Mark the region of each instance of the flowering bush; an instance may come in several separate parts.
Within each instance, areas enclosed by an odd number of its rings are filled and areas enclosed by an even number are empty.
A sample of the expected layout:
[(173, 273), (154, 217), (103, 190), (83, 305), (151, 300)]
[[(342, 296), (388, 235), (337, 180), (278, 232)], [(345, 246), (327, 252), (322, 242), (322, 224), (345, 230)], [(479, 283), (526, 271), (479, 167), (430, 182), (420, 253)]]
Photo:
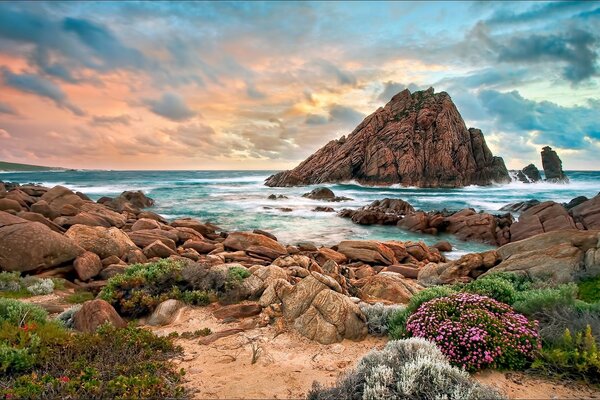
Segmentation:
[(422, 304), (416, 312), (409, 317), (406, 327), (407, 332), (412, 336), (425, 338), (436, 343), (452, 364), (468, 370), (478, 370), (486, 367), (515, 369), (522, 369), (530, 362), (541, 345), (537, 321), (530, 321), (524, 316), (515, 312), (511, 307), (488, 297), (466, 293), (460, 293), (445, 297), (437, 298)]

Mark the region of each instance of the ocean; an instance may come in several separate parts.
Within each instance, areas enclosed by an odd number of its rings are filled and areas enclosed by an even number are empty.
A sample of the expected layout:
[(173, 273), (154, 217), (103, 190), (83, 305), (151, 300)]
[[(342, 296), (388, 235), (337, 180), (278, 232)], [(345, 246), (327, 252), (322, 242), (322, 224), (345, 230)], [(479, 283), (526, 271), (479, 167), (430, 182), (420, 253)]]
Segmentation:
[[(395, 186), (382, 188), (366, 187), (353, 182), (323, 185), (332, 189), (336, 195), (348, 197), (354, 200), (335, 203), (316, 201), (301, 197), (316, 186), (285, 188), (268, 188), (262, 182), (275, 171), (71, 171), (20, 172), (0, 172), (0, 180), (21, 183), (38, 183), (49, 187), (60, 185), (83, 192), (95, 200), (103, 196), (115, 196), (126, 190), (141, 190), (157, 201), (152, 210), (167, 218), (192, 217), (213, 223), (228, 231), (262, 229), (275, 234), (281, 242), (292, 244), (302, 241), (311, 241), (317, 244), (332, 245), (347, 239), (405, 240), (421, 240), (430, 245), (442, 239), (451, 241), (455, 249), (450, 255), (452, 259), (466, 253), (490, 249), (487, 245), (463, 242), (451, 236), (433, 236), (407, 232), (393, 226), (359, 226), (333, 213), (311, 211), (317, 206), (329, 206), (338, 211), (344, 208), (357, 208), (384, 197), (405, 199), (417, 209), (428, 210), (457, 210), (468, 207), (494, 213), (507, 203), (531, 199), (566, 202), (577, 196), (594, 197), (600, 190), (600, 171), (567, 171), (571, 184), (536, 183), (530, 184), (515, 182), (509, 184), (484, 187), (473, 186), (457, 189), (426, 189)], [(268, 200), (269, 194), (284, 195), (288, 199)], [(292, 208), (289, 213), (277, 208)]]

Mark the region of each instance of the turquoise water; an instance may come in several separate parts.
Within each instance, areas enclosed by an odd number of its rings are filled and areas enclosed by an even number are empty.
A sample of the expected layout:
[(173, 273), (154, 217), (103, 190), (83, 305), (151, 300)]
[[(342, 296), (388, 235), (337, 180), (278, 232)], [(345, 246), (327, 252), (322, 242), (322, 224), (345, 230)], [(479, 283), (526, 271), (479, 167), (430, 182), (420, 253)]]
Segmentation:
[[(316, 212), (310, 211), (317, 206), (331, 206), (337, 211), (343, 208), (357, 208), (384, 197), (401, 198), (409, 202), (416, 208), (426, 210), (457, 210), (467, 207), (494, 212), (507, 203), (531, 199), (565, 202), (579, 195), (591, 197), (596, 195), (600, 189), (600, 172), (567, 171), (572, 183), (566, 185), (543, 183), (531, 184), (515, 183), (486, 187), (471, 186), (459, 189), (428, 189), (397, 187), (380, 188), (364, 187), (354, 183), (327, 185), (339, 196), (349, 197), (354, 200), (338, 203), (319, 202), (301, 197), (303, 193), (310, 191), (314, 186), (291, 188), (270, 188), (263, 185), (263, 180), (274, 172), (271, 171), (63, 171), (59, 172), (40, 172), (0, 173), (0, 180), (23, 183), (35, 182), (48, 186), (61, 185), (84, 192), (94, 199), (104, 196), (114, 196), (125, 190), (141, 190), (156, 200), (154, 211), (170, 219), (178, 217), (195, 217), (201, 220), (213, 222), (226, 230), (249, 230), (258, 228), (273, 232), (283, 243), (294, 243), (306, 240), (328, 245), (334, 244), (345, 239), (371, 239), (422, 240), (431, 245), (441, 238), (402, 231), (394, 226), (358, 226), (331, 213)], [(443, 237), (452, 242), (456, 249), (452, 256), (490, 248), (484, 245), (459, 241), (452, 237)], [(272, 200), (266, 199), (269, 194), (284, 194), (288, 199)], [(293, 212), (282, 212), (274, 207), (292, 208)]]

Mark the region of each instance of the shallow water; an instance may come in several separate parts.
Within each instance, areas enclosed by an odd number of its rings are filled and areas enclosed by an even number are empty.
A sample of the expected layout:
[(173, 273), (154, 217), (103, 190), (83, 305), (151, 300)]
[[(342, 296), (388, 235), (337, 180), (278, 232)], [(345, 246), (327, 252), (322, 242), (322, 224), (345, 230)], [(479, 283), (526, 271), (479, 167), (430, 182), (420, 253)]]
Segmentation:
[[(546, 183), (526, 184), (515, 182), (509, 184), (484, 187), (473, 186), (457, 189), (426, 189), (394, 186), (383, 188), (364, 187), (354, 183), (323, 185), (329, 187), (339, 196), (349, 197), (354, 200), (337, 203), (320, 202), (304, 198), (301, 196), (316, 186), (289, 188), (270, 188), (263, 185), (264, 179), (271, 175), (273, 171), (58, 171), (54, 172), (38, 172), (0, 173), (0, 180), (23, 183), (40, 183), (46, 186), (62, 185), (85, 193), (95, 200), (103, 196), (114, 196), (125, 190), (141, 190), (156, 200), (154, 211), (170, 219), (178, 217), (193, 217), (214, 223), (226, 230), (243, 230), (262, 229), (272, 232), (283, 242), (313, 241), (322, 244), (331, 245), (345, 239), (422, 240), (431, 245), (442, 238), (452, 242), (455, 247), (452, 257), (456, 257), (464, 253), (489, 249), (486, 245), (463, 242), (452, 237), (437, 237), (407, 232), (392, 226), (361, 226), (339, 217), (334, 213), (314, 212), (310, 210), (317, 206), (331, 206), (337, 211), (343, 208), (357, 208), (386, 197), (404, 199), (415, 207), (426, 211), (443, 209), (454, 210), (470, 207), (479, 210), (494, 212), (507, 203), (531, 199), (565, 202), (579, 195), (594, 197), (600, 191), (600, 172), (580, 171), (566, 171), (572, 183), (566, 185)], [(283, 194), (289, 199), (267, 200), (269, 194)], [(293, 208), (292, 212), (279, 211), (277, 207)]]

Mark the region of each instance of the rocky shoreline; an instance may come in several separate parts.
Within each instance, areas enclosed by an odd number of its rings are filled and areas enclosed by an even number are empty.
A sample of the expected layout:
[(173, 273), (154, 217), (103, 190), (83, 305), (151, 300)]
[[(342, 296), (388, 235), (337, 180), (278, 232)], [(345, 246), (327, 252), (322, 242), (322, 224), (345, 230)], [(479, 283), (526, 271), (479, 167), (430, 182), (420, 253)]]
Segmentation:
[[(356, 304), (360, 302), (404, 303), (425, 286), (471, 281), (484, 274), (499, 271), (517, 271), (532, 277), (552, 276), (555, 282), (561, 283), (600, 273), (599, 225), (600, 221), (600, 195), (569, 208), (553, 202), (544, 202), (523, 211), (517, 222), (509, 215), (502, 217), (466, 210), (454, 213), (416, 211), (407, 203), (400, 200), (385, 199), (355, 211), (346, 210), (340, 213), (358, 223), (396, 224), (401, 227), (427, 233), (450, 232), (465, 240), (479, 240), (503, 246), (483, 253), (470, 254), (449, 262), (443, 253), (452, 247), (443, 242), (431, 247), (419, 242), (347, 240), (330, 247), (318, 247), (312, 243), (282, 244), (269, 232), (224, 232), (217, 226), (188, 218), (167, 221), (159, 215), (142, 209), (153, 205), (153, 201), (141, 192), (125, 192), (115, 198), (103, 198), (94, 203), (85, 195), (60, 186), (49, 188), (33, 185), (3, 185), (0, 202), (0, 265), (2, 270), (44, 277), (61, 277), (69, 280), (77, 287), (98, 292), (110, 278), (123, 273), (132, 265), (168, 258), (215, 269), (239, 265), (252, 272), (252, 279), (245, 279), (239, 300), (254, 299), (264, 312), (280, 316), (303, 335), (323, 343), (332, 343), (346, 338), (359, 339), (366, 334), (365, 319)], [(338, 200), (329, 190), (315, 190), (308, 196)]]

